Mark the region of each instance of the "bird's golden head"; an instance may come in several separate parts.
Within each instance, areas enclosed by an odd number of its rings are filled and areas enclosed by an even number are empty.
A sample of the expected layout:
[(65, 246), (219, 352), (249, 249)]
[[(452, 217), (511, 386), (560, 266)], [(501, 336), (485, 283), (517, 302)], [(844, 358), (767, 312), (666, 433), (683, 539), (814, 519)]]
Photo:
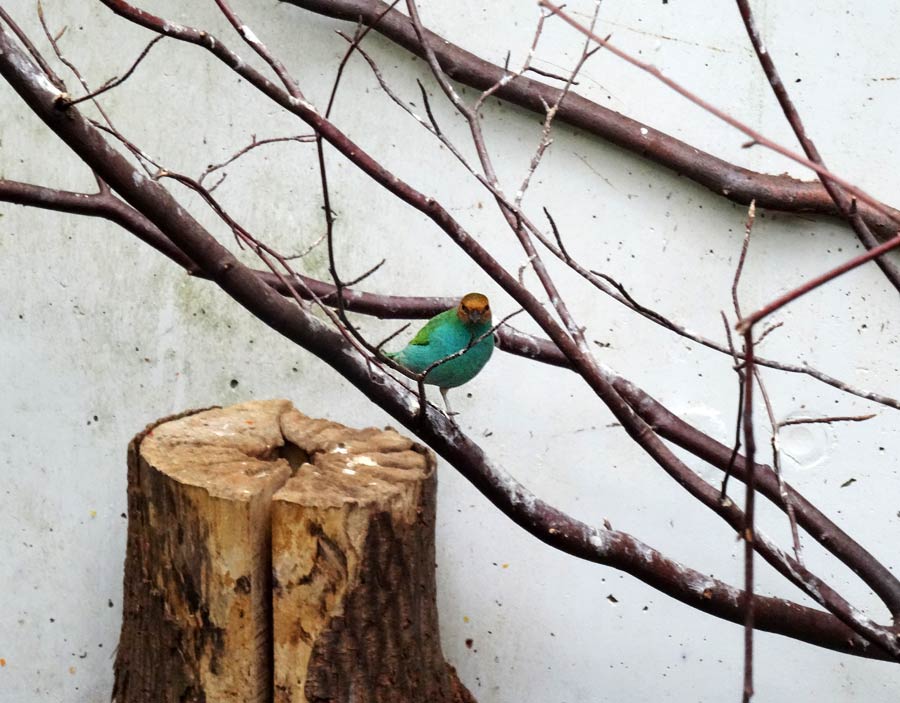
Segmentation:
[(477, 324), (491, 321), (491, 314), (490, 305), (488, 299), (485, 295), (478, 293), (467, 293), (461, 300), (457, 308), (457, 315), (465, 324)]

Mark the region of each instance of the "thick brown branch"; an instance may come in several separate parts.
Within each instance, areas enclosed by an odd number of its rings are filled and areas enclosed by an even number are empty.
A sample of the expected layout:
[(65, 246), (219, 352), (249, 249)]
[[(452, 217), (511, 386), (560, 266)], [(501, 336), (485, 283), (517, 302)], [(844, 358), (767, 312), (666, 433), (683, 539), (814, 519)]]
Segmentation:
[(199, 269), (184, 253), (138, 212), (108, 192), (90, 194), (69, 192), (25, 183), (0, 179), (0, 200), (17, 204), (40, 207), (46, 209), (68, 213), (101, 217), (118, 224), (158, 251), (165, 255), (192, 274), (199, 274)]
[[(737, 166), (698, 149), (669, 135), (602, 106), (571, 91), (557, 113), (558, 120), (586, 131), (688, 178), (736, 203), (747, 205), (755, 198), (758, 207), (789, 212), (805, 212), (840, 216), (840, 211), (819, 182), (801, 181), (785, 175), (767, 175)], [(484, 60), (430, 31), (426, 34), (445, 73), (456, 81), (480, 90), (488, 90), (512, 72)], [(562, 90), (520, 75), (495, 91), (497, 97), (544, 116), (548, 105), (554, 105), (562, 95)], [(334, 18), (370, 24), (389, 7), (379, 0), (283, 0), (290, 4)], [(389, 10), (374, 29), (420, 58), (425, 55), (410, 19), (397, 10)], [(897, 231), (890, 219), (865, 203), (859, 203), (858, 215), (880, 239), (887, 239)]]

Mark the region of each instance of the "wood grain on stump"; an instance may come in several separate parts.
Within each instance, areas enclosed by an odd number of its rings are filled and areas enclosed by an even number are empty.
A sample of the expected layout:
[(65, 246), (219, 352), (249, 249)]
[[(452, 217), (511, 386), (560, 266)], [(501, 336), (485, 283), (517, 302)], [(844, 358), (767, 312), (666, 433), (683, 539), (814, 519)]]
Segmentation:
[(475, 703), (441, 653), (435, 600), (434, 539), (436, 476), (433, 454), (392, 430), (356, 430), (301, 414), (286, 400), (252, 402), (163, 420), (136, 437), (129, 446), (129, 518), (122, 631), (115, 666), (114, 700), (118, 703), (273, 701), (280, 703)]

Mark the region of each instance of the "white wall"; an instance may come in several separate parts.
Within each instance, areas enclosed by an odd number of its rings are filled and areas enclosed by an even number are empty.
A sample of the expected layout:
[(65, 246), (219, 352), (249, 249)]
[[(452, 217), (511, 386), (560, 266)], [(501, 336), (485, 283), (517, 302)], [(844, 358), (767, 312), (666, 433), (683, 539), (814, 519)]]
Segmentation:
[[(0, 595), (0, 701), (107, 701), (120, 618), (125, 529), (125, 447), (144, 423), (176, 410), (255, 398), (290, 397), (302, 410), (358, 426), (392, 421), (319, 361), (272, 332), (207, 283), (192, 279), (113, 224), (0, 204)], [(507, 521), (446, 464), (441, 471), (438, 569), (444, 650), (481, 703), (542, 700), (564, 703), (737, 700), (742, 658), (740, 628), (694, 611), (611, 569), (577, 561), (543, 546)], [(457, 400), (461, 423), (529, 488), (577, 517), (598, 524), (603, 518), (696, 567), (738, 584), (741, 578), (740, 546), (722, 522), (693, 503), (611, 422), (610, 414), (571, 374), (500, 354)], [(550, 205), (574, 254), (622, 280), (636, 297), (698, 330), (721, 339), (720, 309), (729, 309), (729, 291), (745, 210), (596, 139), (561, 127), (526, 201), (532, 209)], [(900, 13), (891, 3), (755, 2), (762, 32), (823, 154), (833, 168), (897, 205), (900, 85), (895, 31)], [(900, 533), (897, 414), (806, 379), (766, 373), (777, 415), (880, 413), (866, 424), (798, 429), (785, 437), (787, 477), (881, 559), (896, 567)], [(131, 79), (103, 99), (120, 129), (171, 168), (196, 174), (250, 140), (307, 131), (195, 49), (165, 41)], [(605, 1), (600, 29), (722, 107), (793, 146), (730, 3)], [(382, 292), (454, 295), (478, 288), (492, 295), (498, 314), (514, 306), (425, 219), (402, 206), (338, 157), (330, 157), (342, 270), (353, 276), (384, 256), (388, 265), (366, 284)], [(763, 345), (771, 357), (808, 362), (852, 383), (898, 395), (896, 296), (873, 266), (847, 276), (778, 316), (787, 323)], [(559, 270), (564, 291), (593, 337), (611, 345), (599, 357), (701, 427), (728, 442), (737, 394), (729, 361), (640, 321)], [(336, 122), (398, 174), (441, 200), (506, 263), (516, 268), (525, 259), (480, 189), (427, 134), (386, 100), (363, 62), (354, 58), (336, 106)], [(285, 250), (300, 250), (322, 232), (317, 175), (311, 146), (260, 149), (233, 168), (218, 192), (242, 223)], [(776, 636), (757, 635), (757, 701), (896, 701), (900, 668), (832, 653)], [(603, 51), (586, 69), (580, 92), (726, 158), (769, 172), (802, 175), (796, 167), (759, 149), (741, 150), (742, 137)], [(764, 213), (757, 222), (742, 293), (747, 309), (860, 250), (850, 230), (830, 220)], [(332, 31), (342, 25), (278, 3), (235, 3), (250, 25), (294, 69), (310, 99), (323, 106), (344, 43)], [(0, 177), (89, 190), (93, 178), (5, 85), (0, 85)], [(437, 31), (494, 61), (520, 61), (530, 41), (537, 9), (529, 1), (423, 3), (423, 17)], [(95, 86), (128, 67), (150, 36), (113, 16), (99, 4), (44, 1), (51, 27), (70, 26), (61, 45)], [(514, 191), (540, 134), (537, 117), (492, 101), (486, 110), (487, 134), (505, 183)], [(423, 64), (375, 36), (366, 43), (399, 93), (421, 106), (414, 78), (428, 76)], [(212, 29), (249, 57), (209, 3), (147, 2), (142, 5), (180, 21)], [(581, 44), (573, 33), (552, 22), (538, 52), (544, 69), (569, 66)], [(809, 563), (883, 620), (872, 594), (810, 546)], [(4, 4), (34, 38), (41, 36), (31, 0)], [(760, 590), (807, 601), (760, 565)], [(440, 121), (470, 153), (464, 128), (435, 96)], [(227, 242), (230, 237), (197, 200), (185, 195), (200, 218)], [(785, 520), (763, 508), (768, 531), (785, 538)], [(322, 251), (307, 257), (307, 271), (325, 276)], [(392, 326), (365, 321), (372, 336)]]

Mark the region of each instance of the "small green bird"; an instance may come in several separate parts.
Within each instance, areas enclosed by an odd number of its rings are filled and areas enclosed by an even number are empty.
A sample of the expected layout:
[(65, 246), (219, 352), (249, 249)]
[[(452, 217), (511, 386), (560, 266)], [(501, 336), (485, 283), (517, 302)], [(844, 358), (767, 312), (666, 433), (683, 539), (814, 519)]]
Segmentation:
[(421, 373), (440, 360), (471, 347), (461, 355), (436, 366), (429, 371), (424, 379), (425, 383), (439, 386), (448, 414), (453, 415), (447, 396), (448, 389), (460, 386), (473, 379), (485, 365), (491, 356), (495, 344), (493, 335), (489, 333), (492, 327), (490, 305), (487, 297), (479, 293), (469, 293), (462, 298), (458, 306), (436, 315), (427, 322), (404, 349), (386, 355), (414, 373)]

